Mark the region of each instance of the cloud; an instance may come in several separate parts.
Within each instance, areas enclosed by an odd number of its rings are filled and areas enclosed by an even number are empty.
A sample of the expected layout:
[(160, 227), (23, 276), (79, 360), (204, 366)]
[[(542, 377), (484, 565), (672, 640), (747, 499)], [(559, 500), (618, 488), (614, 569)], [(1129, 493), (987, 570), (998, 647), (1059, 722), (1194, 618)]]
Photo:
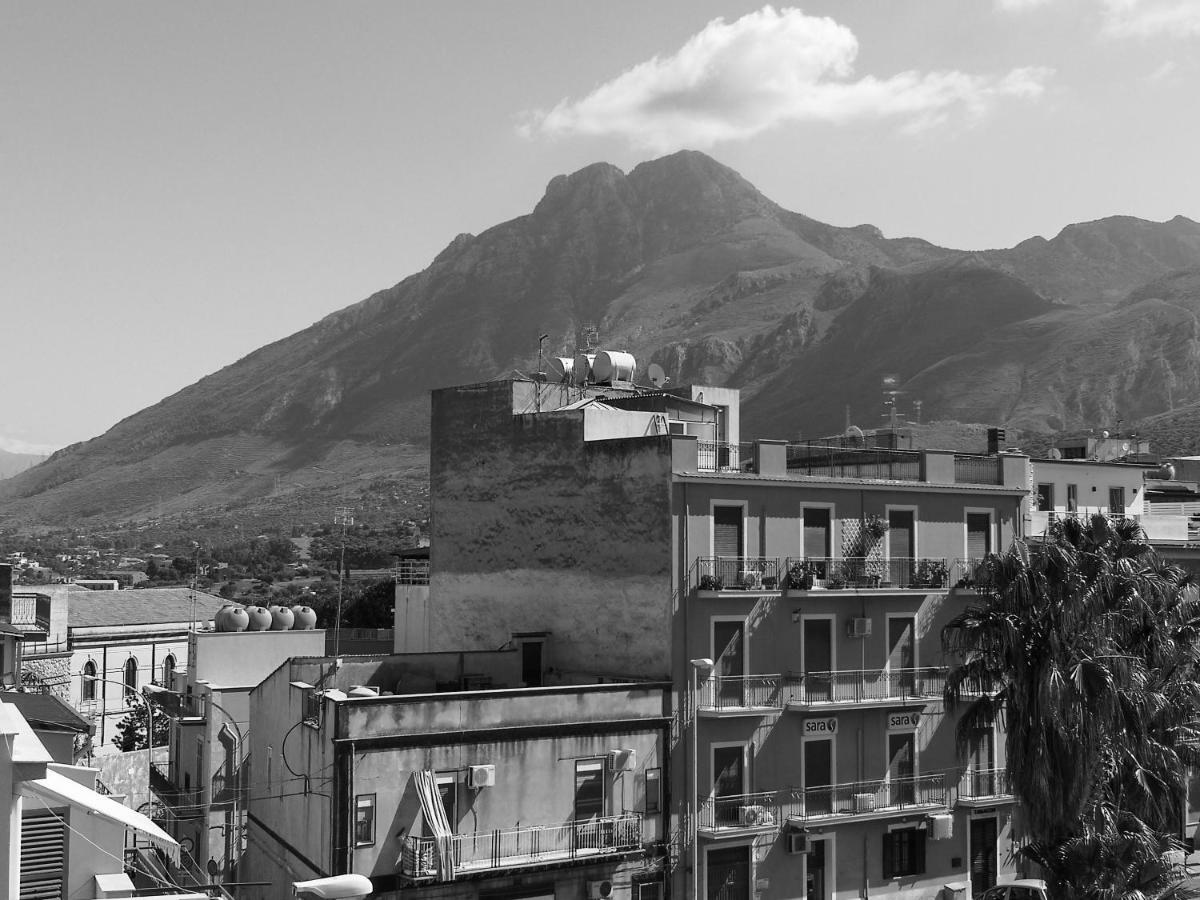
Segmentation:
[(799, 9), (765, 7), (731, 22), (715, 18), (671, 56), (656, 56), (625, 71), (578, 100), (563, 100), (551, 109), (525, 112), (518, 130), (526, 136), (615, 135), (657, 152), (685, 147), (707, 147), (719, 142), (747, 139), (785, 122), (845, 123), (860, 120), (890, 118), (900, 120), (902, 129), (912, 133), (944, 122), (958, 110), (975, 119), (985, 114), (998, 99), (1009, 97), (1031, 99), (1041, 95), (1053, 70), (1037, 67), (1017, 69), (1002, 76), (969, 74), (957, 71), (905, 71), (887, 78), (851, 78), (859, 44), (851, 30), (829, 18), (804, 15)]
[(1104, 12), (1102, 32), (1110, 37), (1147, 38), (1161, 35), (1177, 37), (1189, 37), (1200, 36), (1200, 4), (1194, 0), (1103, 0)]
[(1165, 61), (1146, 76), (1146, 80), (1152, 83), (1164, 82), (1172, 78), (1178, 67), (1177, 63), (1172, 60)]
[(995, 0), (995, 7), (1004, 12), (1023, 12), (1041, 6), (1046, 5), (1051, 0)]

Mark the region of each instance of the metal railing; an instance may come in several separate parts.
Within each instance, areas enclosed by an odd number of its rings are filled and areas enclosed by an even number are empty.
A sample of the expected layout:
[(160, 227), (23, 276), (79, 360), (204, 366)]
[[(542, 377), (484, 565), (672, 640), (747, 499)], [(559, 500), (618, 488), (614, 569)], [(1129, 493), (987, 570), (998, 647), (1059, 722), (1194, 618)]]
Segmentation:
[(961, 455), (955, 454), (954, 463), (955, 482), (961, 484), (1003, 485), (1001, 463), (999, 457), (993, 456)]
[(786, 449), (787, 469), (790, 474), (830, 477), (843, 477), (909, 481), (921, 481), (921, 456), (920, 452), (868, 448), (860, 449), (845, 449), (816, 446), (808, 444), (789, 444)]
[[(642, 818), (640, 814), (630, 813), (621, 815), (554, 825), (537, 825), (511, 829), (451, 835), (450, 843), (456, 871), (473, 873), (516, 866), (574, 860), (581, 856), (592, 858), (598, 855), (629, 852), (640, 848), (642, 841)], [(438, 870), (437, 838), (431, 836), (408, 836), (404, 842), (401, 860), (401, 874), (414, 878), (436, 877)]]
[(49, 629), (50, 610), (51, 600), (47, 595), (28, 593), (13, 593), (9, 596), (0, 597), (0, 621), (6, 624), (32, 626), (45, 630)]
[(736, 443), (705, 441), (697, 441), (698, 460), (696, 465), (699, 471), (721, 472), (726, 471), (743, 471), (743, 465), (750, 465), (753, 459), (753, 445), (749, 443)]
[(1012, 792), (1007, 769), (991, 768), (982, 770), (969, 769), (963, 774), (959, 787), (959, 798), (964, 799), (977, 799), (1003, 797), (1011, 796)]
[(700, 829), (758, 828), (779, 824), (782, 818), (778, 792), (771, 791), (748, 794), (703, 798), (699, 800), (697, 824)]
[(22, 658), (26, 659), (70, 652), (71, 648), (68, 640), (64, 639), (57, 641), (26, 641), (22, 644), (21, 651)]
[(702, 686), (698, 704), (700, 708), (717, 710), (756, 707), (782, 708), (781, 687), (782, 679), (780, 675), (750, 675), (748, 676), (712, 676)]
[(395, 582), (399, 584), (414, 585), (428, 585), (430, 577), (430, 561), (426, 559), (405, 559), (399, 561), (398, 565), (392, 570)]
[(694, 569), (695, 587), (701, 590), (778, 590), (780, 583), (780, 562), (778, 558), (755, 557), (702, 557), (697, 559)]
[(799, 706), (817, 706), (829, 704), (888, 701), (924, 700), (940, 697), (945, 689), (947, 669), (937, 667), (860, 670), (815, 671), (803, 673), (784, 686), (782, 692), (785, 702)]
[(896, 811), (914, 807), (946, 807), (950, 804), (944, 772), (922, 776), (892, 778), (879, 781), (846, 783), (797, 789), (791, 792), (791, 797), (784, 805), (785, 816), (805, 820), (823, 817), (869, 815), (883, 811)]
[(977, 571), (986, 559), (982, 557), (973, 557), (971, 558), (960, 558), (955, 561), (952, 575), (954, 588), (974, 588), (977, 580)]
[(922, 558), (896, 557), (888, 559), (869, 557), (806, 557), (808, 558), (786, 558), (784, 586), (791, 589), (807, 589), (822, 587), (831, 589), (868, 588), (940, 589), (949, 585), (950, 569), (947, 558)]

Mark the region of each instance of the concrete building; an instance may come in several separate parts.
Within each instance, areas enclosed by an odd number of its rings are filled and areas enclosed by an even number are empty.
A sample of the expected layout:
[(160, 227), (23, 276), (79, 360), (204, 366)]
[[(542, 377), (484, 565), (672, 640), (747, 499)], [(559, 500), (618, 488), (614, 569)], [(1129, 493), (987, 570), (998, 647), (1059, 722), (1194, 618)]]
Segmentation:
[(432, 527), (428, 627), (432, 649), (517, 647), (526, 684), (618, 678), (669, 678), (679, 718), (672, 733), (670, 787), (673, 840), (666, 879), (673, 897), (744, 898), (923, 897), (984, 887), (1014, 870), (1011, 839), (1012, 800), (1003, 778), (1002, 735), (994, 728), (976, 735), (965, 757), (955, 751), (955, 723), (940, 699), (949, 660), (941, 655), (940, 628), (971, 601), (974, 561), (1019, 536), (1030, 485), (1028, 458), (1015, 452), (984, 455), (866, 448), (851, 435), (839, 444), (740, 443), (737, 391), (705, 387), (649, 392), (626, 386), (575, 387), (512, 379), (433, 392), (431, 484)]
[(352, 872), (371, 877), (377, 898), (568, 898), (619, 896), (658, 900), (664, 889), (669, 730), (672, 722), (667, 685), (640, 683), (522, 688), (522, 651), (510, 650), (334, 658), (295, 658), (284, 664), (251, 693), (253, 775), (249, 792), (249, 841), (242, 880), (272, 880), (276, 887), (252, 889), (248, 897), (289, 898), (289, 882)]

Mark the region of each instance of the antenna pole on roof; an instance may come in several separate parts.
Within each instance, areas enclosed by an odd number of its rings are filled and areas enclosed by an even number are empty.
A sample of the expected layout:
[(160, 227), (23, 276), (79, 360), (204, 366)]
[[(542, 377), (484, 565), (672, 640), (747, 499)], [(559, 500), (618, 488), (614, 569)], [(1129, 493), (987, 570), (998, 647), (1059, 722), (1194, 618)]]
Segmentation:
[(543, 333), (539, 336), (538, 343), (538, 363), (537, 378), (535, 382), (535, 412), (541, 413), (542, 391), (542, 387), (545, 377), (545, 365), (544, 346), (546, 341), (549, 337), (549, 333)]

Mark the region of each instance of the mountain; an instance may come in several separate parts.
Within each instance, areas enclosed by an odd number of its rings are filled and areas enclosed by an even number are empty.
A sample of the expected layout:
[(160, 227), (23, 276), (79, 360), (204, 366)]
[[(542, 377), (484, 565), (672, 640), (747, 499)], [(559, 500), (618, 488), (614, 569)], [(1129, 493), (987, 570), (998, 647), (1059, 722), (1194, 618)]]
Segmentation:
[(24, 471), (45, 460), (46, 456), (37, 454), (13, 452), (0, 448), (0, 479), (5, 479)]
[(439, 386), (484, 380), (536, 367), (538, 334), (549, 334), (547, 353), (570, 353), (581, 324), (597, 323), (604, 347), (629, 349), (641, 363), (660, 362), (676, 384), (697, 379), (744, 389), (743, 436), (791, 436), (839, 430), (848, 404), (860, 425), (877, 420), (882, 374), (898, 374), (907, 399), (922, 399), (926, 417), (1013, 423), (1034, 432), (1153, 415), (1200, 394), (1200, 351), (1194, 339), (1196, 293), (1176, 271), (1200, 266), (1200, 225), (1179, 217), (1163, 224), (1121, 217), (1070, 227), (1050, 241), (1034, 238), (1008, 250), (967, 253), (913, 238), (887, 238), (873, 225), (839, 228), (781, 208), (734, 171), (700, 153), (682, 152), (623, 171), (602, 162), (551, 180), (532, 212), (475, 235), (458, 235), (424, 270), (281, 341), (272, 343), (0, 486), (0, 501), (17, 520), (140, 519), (262, 517), (299, 521), (351, 500), (390, 515), (421, 508), (427, 467), (428, 391)]

